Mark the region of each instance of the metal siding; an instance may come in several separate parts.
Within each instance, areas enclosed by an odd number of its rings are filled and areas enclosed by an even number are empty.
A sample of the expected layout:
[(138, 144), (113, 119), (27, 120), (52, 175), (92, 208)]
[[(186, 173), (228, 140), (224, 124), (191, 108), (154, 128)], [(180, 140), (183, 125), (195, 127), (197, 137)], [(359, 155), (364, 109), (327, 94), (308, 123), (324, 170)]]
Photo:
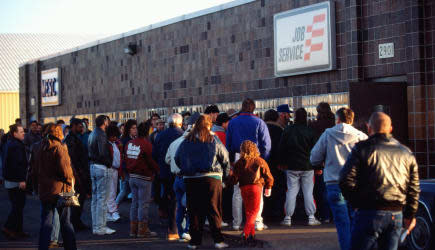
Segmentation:
[(19, 93), (17, 92), (0, 92), (0, 129), (4, 129), (5, 132), (8, 132), (9, 128), (9, 124), (10, 125), (14, 123), (16, 118), (20, 117), (19, 110)]

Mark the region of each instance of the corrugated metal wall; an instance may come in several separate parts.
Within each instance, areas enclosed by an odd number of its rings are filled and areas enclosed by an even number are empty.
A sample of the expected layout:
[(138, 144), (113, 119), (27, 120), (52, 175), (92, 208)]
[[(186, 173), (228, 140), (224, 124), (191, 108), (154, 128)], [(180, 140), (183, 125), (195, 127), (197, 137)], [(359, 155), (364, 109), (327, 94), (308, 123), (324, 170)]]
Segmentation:
[(15, 121), (15, 119), (19, 117), (19, 93), (17, 92), (0, 92), (0, 128), (5, 130), (5, 134), (9, 129), (9, 125), (13, 124)]

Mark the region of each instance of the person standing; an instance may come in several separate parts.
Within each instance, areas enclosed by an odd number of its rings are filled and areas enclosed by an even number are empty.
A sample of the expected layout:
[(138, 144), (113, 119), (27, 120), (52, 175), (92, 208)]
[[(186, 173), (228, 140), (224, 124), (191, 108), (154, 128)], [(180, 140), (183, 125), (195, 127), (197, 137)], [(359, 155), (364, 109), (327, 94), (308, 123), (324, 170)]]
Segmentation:
[(350, 249), (351, 225), (351, 220), (350, 215), (354, 212), (348, 206), (347, 202), (343, 197), (341, 190), (338, 184), (340, 170), (342, 169), (346, 160), (352, 149), (356, 143), (368, 139), (367, 135), (353, 127), (354, 113), (350, 108), (341, 108), (336, 113), (336, 124), (333, 128), (326, 129), (317, 142), (311, 152), (310, 161), (313, 166), (324, 164), (324, 179), (326, 184), (327, 198), (333, 214), (333, 218), (336, 225), (341, 250), (346, 250)]
[[(121, 162), (120, 179), (120, 191), (116, 199), (116, 203), (119, 207), (119, 205), (125, 198), (129, 196), (130, 189), (129, 186), (129, 175), (127, 170), (126, 169), (125, 162)], [(125, 159), (125, 145), (127, 145), (129, 141), (130, 141), (136, 138), (137, 134), (137, 121), (133, 119), (130, 119), (126, 122), (124, 132), (121, 138), (122, 152), (124, 154), (123, 158)]]
[(245, 211), (246, 221), (244, 229), (244, 238), (245, 242), (252, 246), (255, 246), (255, 223), (257, 215), (260, 209), (260, 202), (263, 190), (263, 185), (265, 188), (265, 196), (268, 197), (271, 195), (271, 190), (274, 180), (267, 163), (260, 156), (257, 146), (252, 142), (247, 140), (242, 143), (240, 153), (241, 151), (241, 157), (235, 164), (233, 172), (230, 176), (228, 182), (232, 184), (239, 183), (243, 200)]
[(353, 208), (357, 208), (351, 240), (350, 249), (355, 250), (372, 249), (377, 245), (378, 249), (393, 250), (398, 248), (403, 221), (404, 227), (409, 233), (414, 227), (416, 223), (415, 215), (417, 211), (420, 190), (418, 168), (416, 160), (410, 149), (400, 143), (391, 136), (392, 126), (390, 117), (382, 112), (375, 112), (370, 116), (368, 132), (370, 136), (368, 140), (357, 143), (352, 151), (340, 173), (339, 185), (345, 198)]
[[(226, 135), (226, 147), (230, 153), (230, 157), (236, 161), (240, 158), (240, 147), (243, 141), (249, 140), (255, 143), (259, 149), (261, 157), (266, 160), (269, 158), (271, 147), (271, 141), (268, 129), (266, 123), (252, 113), (255, 111), (255, 103), (252, 99), (246, 98), (242, 104), (242, 109), (238, 116), (230, 121)], [(239, 186), (235, 184), (232, 203), (233, 209), (233, 230), (239, 230), (242, 222), (242, 198)], [(262, 214), (263, 206), (263, 197), (260, 204), (260, 210), (257, 216), (256, 225), (256, 230), (260, 231), (268, 228), (263, 222)]]
[(219, 249), (228, 247), (224, 240), (221, 230), (221, 225), (222, 219), (221, 215), (222, 207), (222, 178), (226, 178), (229, 174), (230, 169), (230, 165), (228, 152), (225, 147), (210, 130), (212, 126), (212, 121), (210, 115), (201, 115), (192, 129), (178, 148), (175, 157), (175, 163), (180, 169), (184, 179), (186, 187), (187, 208), (191, 225), (190, 226), (190, 233), (191, 239), (187, 248), (196, 249), (202, 244), (202, 235), (204, 223), (206, 218), (209, 220), (211, 233), (215, 244), (215, 248)]
[(269, 198), (264, 200), (264, 215), (270, 219), (274, 221), (281, 221), (284, 216), (284, 209), (285, 199), (287, 187), (286, 175), (282, 170), (278, 169), (279, 161), (279, 145), (284, 128), (280, 123), (278, 123), (279, 118), (279, 114), (275, 109), (271, 109), (266, 111), (264, 117), (264, 121), (266, 122), (269, 132), (271, 140), (271, 147), (270, 156), (267, 162), (269, 166), (271, 172), (274, 179), (274, 191)]
[(104, 115), (99, 115), (95, 121), (96, 127), (89, 137), (89, 149), (90, 169), (92, 184), (92, 201), (91, 206), (93, 234), (99, 235), (112, 234), (116, 232), (116, 231), (106, 226), (107, 218), (106, 219), (107, 207), (107, 194), (109, 187), (109, 173), (108, 168), (110, 168), (112, 164), (112, 160), (110, 154), (110, 146), (105, 132), (110, 122), (110, 118)]
[(62, 126), (52, 124), (47, 127), (47, 135), (41, 143), (40, 149), (35, 156), (37, 163), (35, 166), (33, 179), (38, 183), (38, 192), (41, 203), (41, 225), (39, 235), (39, 250), (48, 250), (53, 228), (53, 217), (55, 209), (59, 213), (61, 232), (64, 243), (64, 249), (73, 250), (77, 249), (74, 229), (70, 221), (70, 216), (71, 212), (70, 207), (61, 207), (57, 206), (58, 196), (61, 192), (74, 192), (74, 188), (75, 180), (67, 146), (62, 143), (63, 137)]
[[(326, 188), (323, 175), (323, 165), (319, 166), (312, 166), (315, 170), (314, 198), (316, 202), (318, 216), (322, 222), (329, 223), (331, 214), (329, 206), (326, 197)], [(321, 136), (326, 129), (335, 126), (335, 116), (332, 112), (329, 104), (325, 102), (320, 102), (316, 108), (317, 113), (316, 120), (308, 125), (313, 128), (316, 134), (317, 140)]]
[(42, 138), (42, 137), (38, 129), (38, 123), (36, 120), (34, 120), (29, 123), (30, 131), (25, 135), (24, 139), (24, 143), (30, 153), (30, 148), (34, 143), (39, 142)]
[(308, 217), (308, 221), (307, 225), (314, 226), (322, 224), (315, 218), (316, 207), (313, 196), (314, 178), (314, 170), (310, 163), (310, 153), (315, 144), (316, 140), (315, 134), (313, 130), (307, 126), (307, 113), (304, 108), (300, 108), (296, 111), (295, 116), (294, 125), (289, 126), (284, 130), (279, 147), (279, 167), (286, 171), (287, 179), (287, 189), (285, 207), (285, 217), (280, 225), (291, 226), (291, 218), (293, 215), (296, 205), (296, 198), (301, 186), (304, 197), (305, 210)]
[(149, 137), (150, 139), (150, 141), (153, 145), (155, 140), (155, 139), (158, 133), (162, 132), (165, 128), (165, 123), (162, 119), (158, 119), (156, 122), (157, 126), (156, 125), (156, 130), (151, 133)]
[(284, 128), (288, 126), (290, 121), (290, 116), (292, 112), (288, 104), (282, 104), (277, 107), (277, 111), (279, 115), (279, 117), (277, 121), (280, 125), (280, 126)]
[(176, 220), (176, 199), (173, 187), (175, 176), (171, 173), (169, 165), (165, 162), (166, 154), (171, 143), (183, 135), (182, 124), (182, 116), (177, 113), (170, 115), (168, 120), (169, 128), (159, 133), (156, 138), (152, 153), (153, 158), (158, 164), (160, 169), (160, 173), (159, 175), (161, 183), (163, 187), (163, 196), (160, 202), (160, 209), (168, 215), (168, 240), (178, 240), (179, 238), (177, 231)]
[(90, 179), (89, 161), (86, 148), (83, 145), (79, 136), (82, 134), (84, 129), (82, 120), (76, 118), (72, 118), (70, 122), (71, 130), (69, 134), (66, 137), (64, 141), (68, 148), (68, 152), (70, 157), (74, 175), (76, 182), (75, 187), (76, 191), (80, 194), (79, 199), (80, 207), (73, 207), (71, 213), (71, 221), (73, 225), (76, 232), (83, 230), (89, 229), (89, 227), (82, 222), (81, 217), (86, 198), (90, 197), (92, 190), (91, 177)]
[(231, 119), (228, 115), (227, 113), (222, 113), (217, 116), (216, 121), (211, 130), (211, 131), (215, 133), (224, 145), (226, 145), (226, 131), (228, 127), (229, 122)]
[(214, 105), (211, 105), (207, 106), (204, 112), (204, 114), (206, 114), (210, 116), (214, 125), (215, 121), (216, 123), (217, 116), (218, 116), (220, 112), (218, 107), (217, 106), (213, 104)]
[(151, 196), (152, 181), (155, 175), (159, 172), (159, 168), (156, 162), (152, 158), (152, 146), (147, 138), (148, 136), (150, 125), (149, 123), (141, 123), (138, 127), (138, 138), (130, 141), (126, 146), (126, 167), (130, 175), (129, 183), (132, 191), (132, 202), (130, 212), (130, 237), (138, 237), (155, 236), (158, 234), (149, 230), (149, 207)]
[(109, 184), (107, 206), (107, 221), (115, 222), (119, 220), (120, 216), (118, 210), (118, 206), (116, 202), (118, 178), (118, 172), (120, 168), (121, 162), (121, 152), (122, 148), (120, 141), (119, 142), (120, 133), (119, 129), (117, 125), (109, 125), (106, 132), (109, 141), (110, 147), (110, 152), (112, 160), (111, 168), (108, 169), (109, 173), (108, 174)]
[(5, 146), (4, 146), (2, 159), (3, 161), (3, 169), (4, 185), (7, 190), (11, 206), (11, 210), (2, 231), (8, 239), (26, 238), (30, 236), (23, 231), (23, 212), (26, 201), (26, 177), (28, 165), (25, 146), (23, 142), (25, 136), (23, 126), (15, 124), (10, 126), (9, 137)]

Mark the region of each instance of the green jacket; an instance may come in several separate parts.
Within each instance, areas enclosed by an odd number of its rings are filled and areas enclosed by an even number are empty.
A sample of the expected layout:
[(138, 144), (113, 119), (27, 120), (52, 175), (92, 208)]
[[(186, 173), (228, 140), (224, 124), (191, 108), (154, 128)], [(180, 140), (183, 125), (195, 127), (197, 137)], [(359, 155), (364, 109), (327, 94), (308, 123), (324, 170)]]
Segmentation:
[(279, 147), (279, 164), (288, 170), (303, 171), (307, 171), (314, 170), (310, 162), (310, 153), (316, 142), (316, 138), (315, 131), (311, 128), (304, 124), (295, 124), (286, 127), (282, 135)]

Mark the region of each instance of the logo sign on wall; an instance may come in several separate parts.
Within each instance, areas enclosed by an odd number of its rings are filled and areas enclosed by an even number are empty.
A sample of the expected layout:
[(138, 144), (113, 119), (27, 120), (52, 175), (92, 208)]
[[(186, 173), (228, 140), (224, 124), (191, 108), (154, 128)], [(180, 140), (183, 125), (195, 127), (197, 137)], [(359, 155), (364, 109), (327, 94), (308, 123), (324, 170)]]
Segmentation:
[(61, 84), (59, 68), (56, 68), (47, 70), (41, 72), (41, 106), (53, 106), (60, 105), (61, 103), (61, 98), (60, 100), (61, 95), (60, 90)]
[(279, 77), (331, 70), (336, 68), (335, 29), (335, 11), (334, 2), (325, 2), (276, 14), (274, 17), (274, 42), (275, 48), (274, 52), (275, 66), (275, 75)]

